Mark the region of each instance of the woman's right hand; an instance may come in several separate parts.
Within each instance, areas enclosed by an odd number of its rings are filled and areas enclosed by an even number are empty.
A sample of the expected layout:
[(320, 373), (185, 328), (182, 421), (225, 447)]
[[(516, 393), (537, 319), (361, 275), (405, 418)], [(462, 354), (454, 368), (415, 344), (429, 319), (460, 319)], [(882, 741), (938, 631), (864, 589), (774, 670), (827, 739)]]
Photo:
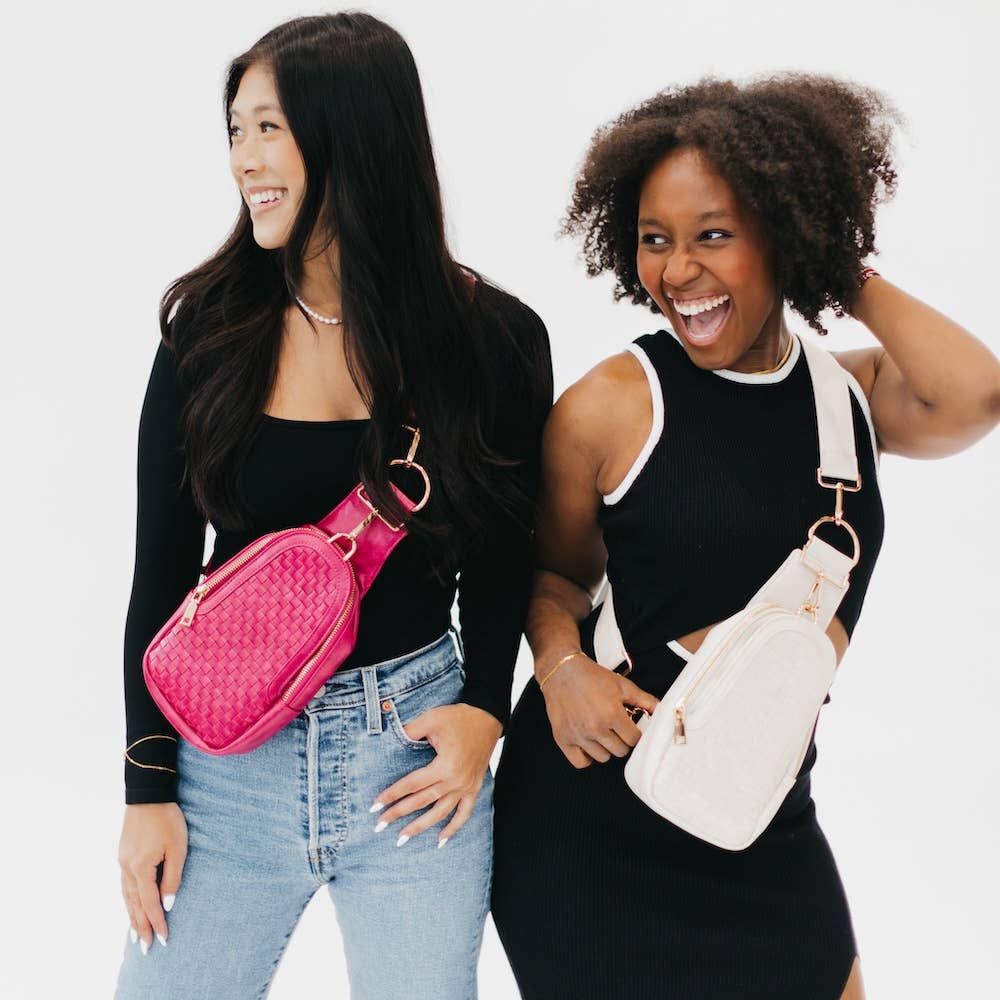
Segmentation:
[(639, 741), (641, 731), (632, 719), (628, 708), (639, 708), (652, 715), (659, 701), (624, 677), (580, 654), (565, 663), (545, 682), (542, 691), (555, 742), (572, 765), (581, 770), (595, 761), (605, 763), (613, 756), (624, 758)]
[[(167, 945), (167, 927), (164, 911), (170, 909), (179, 887), (188, 844), (187, 826), (182, 812), (177, 802), (134, 804), (126, 807), (118, 855), (121, 872), (122, 893), (129, 913), (133, 942), (140, 940), (144, 955), (149, 950), (154, 932), (162, 944)], [(157, 868), (162, 862), (163, 868), (159, 886), (157, 882)]]

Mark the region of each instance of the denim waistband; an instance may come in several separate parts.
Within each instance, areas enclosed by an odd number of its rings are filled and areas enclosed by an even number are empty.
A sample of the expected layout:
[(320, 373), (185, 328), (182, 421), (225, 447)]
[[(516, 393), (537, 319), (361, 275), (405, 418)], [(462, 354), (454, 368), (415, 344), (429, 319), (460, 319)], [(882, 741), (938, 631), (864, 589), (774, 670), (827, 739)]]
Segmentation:
[(434, 678), (462, 661), (459, 641), (455, 631), (450, 630), (430, 644), (396, 658), (378, 663), (335, 672), (304, 708), (306, 713), (333, 708), (353, 708), (367, 705), (376, 711), (379, 699), (391, 699)]

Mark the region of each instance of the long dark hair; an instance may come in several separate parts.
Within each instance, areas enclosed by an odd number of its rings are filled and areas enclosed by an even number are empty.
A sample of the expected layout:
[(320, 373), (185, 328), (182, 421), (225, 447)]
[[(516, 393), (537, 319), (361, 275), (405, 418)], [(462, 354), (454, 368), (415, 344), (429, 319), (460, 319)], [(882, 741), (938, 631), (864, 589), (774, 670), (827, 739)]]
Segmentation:
[(284, 313), (301, 281), (303, 256), (315, 230), (338, 242), (344, 340), (349, 370), (370, 411), (371, 418), (361, 449), (361, 476), (375, 503), (392, 519), (406, 520), (388, 485), (388, 461), (404, 452), (408, 438), (401, 425), (418, 421), (422, 432), (419, 459), (433, 475), (433, 503), (408, 525), (411, 533), (434, 539), (439, 565), (454, 565), (467, 542), (482, 535), (496, 509), (514, 512), (528, 525), (531, 505), (515, 478), (499, 474), (506, 461), (492, 448), (491, 433), (497, 414), (497, 388), (492, 373), (499, 338), (512, 340), (501, 316), (479, 294), (470, 306), (468, 281), (446, 245), (441, 198), (417, 68), (407, 44), (395, 30), (370, 15), (354, 12), (292, 19), (271, 30), (228, 67), (224, 96), (226, 120), (244, 73), (255, 64), (271, 71), (282, 107), (303, 158), (307, 180), (303, 201), (285, 247), (267, 251), (255, 243), (248, 208), (243, 202), (233, 232), (213, 257), (169, 285), (160, 305), (162, 337), (175, 352), (185, 397), (182, 419), (188, 474), (196, 502), (212, 521), (231, 529), (247, 527), (247, 515), (236, 477), (275, 381)]

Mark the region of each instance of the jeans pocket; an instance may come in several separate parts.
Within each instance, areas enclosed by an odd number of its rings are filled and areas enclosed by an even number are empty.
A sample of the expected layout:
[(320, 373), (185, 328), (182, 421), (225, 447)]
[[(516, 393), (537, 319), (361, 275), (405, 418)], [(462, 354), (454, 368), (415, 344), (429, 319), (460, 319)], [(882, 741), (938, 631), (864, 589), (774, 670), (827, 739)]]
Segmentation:
[(406, 732), (395, 703), (394, 701), (388, 713), (389, 727), (395, 737), (404, 748), (411, 750), (432, 750), (430, 743), (425, 739), (413, 740)]
[(426, 739), (414, 739), (407, 733), (403, 719), (411, 721), (430, 709), (455, 703), (463, 687), (463, 671), (457, 658), (446, 670), (413, 688), (388, 699), (386, 711), (389, 729), (400, 744), (407, 750), (434, 750)]

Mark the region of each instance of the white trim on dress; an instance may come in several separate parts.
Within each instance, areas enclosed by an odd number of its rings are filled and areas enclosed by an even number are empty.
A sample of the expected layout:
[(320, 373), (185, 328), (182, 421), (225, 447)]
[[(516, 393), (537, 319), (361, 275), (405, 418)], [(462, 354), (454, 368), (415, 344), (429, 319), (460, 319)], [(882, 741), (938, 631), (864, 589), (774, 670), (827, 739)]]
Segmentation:
[(648, 380), (652, 404), (653, 416), (651, 430), (645, 444), (620, 484), (610, 493), (603, 496), (604, 505), (613, 505), (622, 499), (643, 469), (662, 434), (664, 423), (664, 406), (662, 388), (657, 372), (645, 351), (635, 343), (628, 345), (628, 349), (641, 364)]

